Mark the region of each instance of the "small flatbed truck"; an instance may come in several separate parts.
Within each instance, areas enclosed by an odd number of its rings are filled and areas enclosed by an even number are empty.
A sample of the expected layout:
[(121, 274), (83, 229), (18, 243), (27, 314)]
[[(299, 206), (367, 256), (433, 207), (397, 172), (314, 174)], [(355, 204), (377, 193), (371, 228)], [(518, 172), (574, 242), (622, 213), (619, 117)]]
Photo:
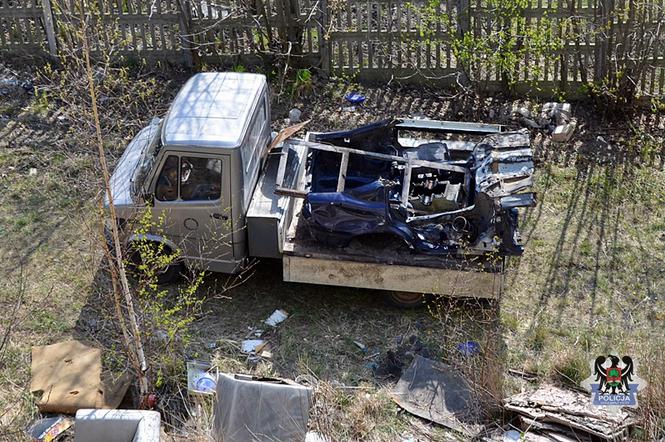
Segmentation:
[[(282, 259), (284, 281), (384, 290), (395, 303), (406, 307), (421, 303), (424, 294), (487, 298), (497, 298), (502, 288), (504, 259), (487, 259), (481, 256), (427, 255), (415, 253), (399, 241), (385, 242), (372, 237), (355, 240), (345, 247), (337, 247), (318, 242), (309, 235), (302, 216), (303, 199), (287, 189), (301, 189), (311, 178), (307, 169), (309, 146), (316, 147), (315, 134), (308, 134), (305, 140), (287, 140), (275, 145), (270, 123), (270, 102), (268, 85), (264, 76), (246, 73), (201, 73), (192, 77), (181, 89), (164, 118), (156, 118), (129, 143), (115, 169), (110, 184), (118, 225), (127, 246), (141, 237), (179, 252), (179, 265), (215, 272), (238, 273), (252, 257)], [(486, 135), (501, 132), (501, 126), (469, 123), (426, 122), (431, 120), (409, 120), (402, 123), (401, 130), (431, 129), (440, 133)], [(162, 224), (159, 230), (140, 236), (131, 227), (145, 210), (151, 210), (153, 218)], [(181, 269), (174, 265), (162, 275), (164, 282), (176, 276)], [(475, 143), (459, 141), (462, 150)], [(403, 142), (417, 144), (417, 139)]]

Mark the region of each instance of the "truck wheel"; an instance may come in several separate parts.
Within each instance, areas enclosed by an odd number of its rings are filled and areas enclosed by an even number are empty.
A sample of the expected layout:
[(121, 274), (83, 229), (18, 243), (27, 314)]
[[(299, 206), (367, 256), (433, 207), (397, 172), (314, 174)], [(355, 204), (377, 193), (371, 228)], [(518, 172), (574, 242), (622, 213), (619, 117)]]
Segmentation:
[(162, 285), (169, 284), (175, 282), (179, 278), (181, 274), (183, 269), (182, 264), (178, 263), (173, 263), (158, 273), (157, 278), (157, 284)]
[(426, 299), (426, 295), (424, 294), (411, 292), (391, 291), (386, 293), (386, 298), (389, 303), (396, 307), (401, 308), (416, 308), (424, 306)]
[[(175, 282), (180, 276), (183, 270), (183, 266), (180, 262), (175, 262), (170, 265), (160, 270), (156, 275), (158, 285), (163, 285)], [(129, 263), (131, 272), (137, 277), (138, 269), (137, 271), (138, 266), (141, 262), (140, 254), (136, 251), (130, 249)]]

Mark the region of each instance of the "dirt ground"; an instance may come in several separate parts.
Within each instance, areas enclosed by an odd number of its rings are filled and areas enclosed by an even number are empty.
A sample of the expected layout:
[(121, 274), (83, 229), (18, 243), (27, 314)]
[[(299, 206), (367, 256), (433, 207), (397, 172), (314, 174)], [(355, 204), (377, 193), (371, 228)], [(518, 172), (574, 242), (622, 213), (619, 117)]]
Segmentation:
[[(173, 360), (176, 369), (187, 359), (211, 360), (222, 369), (295, 378), (306, 374), (317, 383), (311, 426), (337, 440), (459, 440), (461, 436), (402, 412), (386, 394), (395, 379), (373, 375), (373, 369), (383, 364), (388, 350), (399, 351), (412, 336), (432, 357), (461, 369), (488, 398), (486, 421), (501, 425), (504, 416), (495, 406), (504, 396), (536, 385), (508, 375), (508, 368), (536, 374), (538, 382), (576, 385), (590, 374), (588, 360), (610, 350), (635, 356), (639, 375), (652, 385), (640, 398), (643, 429), (633, 435), (646, 441), (665, 428), (665, 386), (659, 377), (665, 352), (665, 184), (663, 145), (665, 116), (648, 110), (611, 122), (599, 118), (593, 107), (573, 102), (573, 113), (578, 119), (578, 131), (569, 144), (551, 144), (547, 136), (533, 131), (539, 204), (521, 214), (521, 228), (526, 246), (524, 257), (509, 260), (504, 296), (496, 303), (442, 299), (418, 310), (399, 310), (387, 305), (378, 291), (282, 283), (280, 262), (267, 260), (257, 264), (241, 285), (227, 291), (228, 278), (210, 274), (198, 292), (206, 299), (192, 327), (192, 341)], [(99, 229), (95, 199), (100, 193), (94, 150), (80, 133), (72, 107), (54, 97), (54, 84), (34, 70), (13, 68), (13, 74), (32, 80), (36, 90), (0, 96), (0, 334), (11, 325), (11, 333), (0, 351), (0, 439), (22, 439), (22, 429), (38, 414), (28, 388), (30, 376), (30, 347), (74, 337), (105, 348), (105, 365), (121, 370), (127, 363), (115, 354), (122, 348), (108, 296), (109, 289), (97, 240)], [(298, 105), (311, 130), (343, 129), (394, 116), (422, 116), (437, 119), (498, 122), (515, 129), (522, 126), (509, 115), (513, 104), (537, 110), (542, 99), (509, 100), (501, 97), (458, 97), (443, 91), (385, 86), (361, 86), (348, 81), (335, 80), (315, 84), (314, 95), (297, 99), (274, 94), (272, 111), (276, 129), (284, 126), (289, 109)], [(101, 103), (109, 159), (116, 160), (129, 140), (154, 115), (161, 115), (188, 74), (181, 72), (157, 73), (148, 71), (128, 74), (153, 86), (149, 94), (133, 101), (127, 112), (111, 97)], [(162, 409), (175, 413), (164, 418), (166, 439), (205, 440), (209, 425), (188, 416), (175, 386), (183, 381), (184, 372), (179, 372), (160, 391)], [(291, 316), (269, 335), (272, 360), (251, 365), (236, 345), (277, 308), (285, 309)], [(349, 111), (342, 96), (353, 89), (367, 95), (366, 105)], [(480, 343), (482, 351), (477, 358), (464, 358), (455, 347), (466, 340)]]

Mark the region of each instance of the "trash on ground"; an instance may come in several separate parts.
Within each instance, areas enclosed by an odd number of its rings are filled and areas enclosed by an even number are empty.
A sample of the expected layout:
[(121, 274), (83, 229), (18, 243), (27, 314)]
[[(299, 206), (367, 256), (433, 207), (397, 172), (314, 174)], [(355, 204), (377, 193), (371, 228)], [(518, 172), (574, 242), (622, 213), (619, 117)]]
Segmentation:
[(390, 378), (399, 379), (405, 366), (408, 366), (416, 355), (426, 358), (430, 358), (430, 351), (417, 336), (413, 335), (406, 341), (401, 338), (396, 341), (397, 348), (388, 350), (384, 356), (376, 363), (373, 371), (375, 376), (381, 378)]
[(330, 442), (330, 438), (327, 437), (318, 432), (314, 431), (310, 431), (306, 433), (305, 442)]
[(249, 339), (247, 340), (243, 340), (241, 344), (241, 352), (246, 354), (253, 353), (258, 353), (266, 343), (266, 341), (259, 339)]
[(572, 116), (571, 103), (566, 103), (548, 102), (543, 105), (540, 116), (541, 122), (545, 127), (551, 125), (556, 126), (570, 122)]
[(521, 124), (526, 127), (534, 129), (540, 129), (541, 125), (537, 122), (534, 120), (530, 118), (522, 117), (520, 120)]
[(472, 356), (479, 354), (480, 350), (480, 345), (476, 342), (472, 341), (469, 341), (458, 344), (456, 347), (460, 354), (467, 357)]
[(570, 123), (567, 123), (562, 125), (556, 126), (552, 134), (552, 141), (557, 142), (565, 142), (569, 140), (572, 136), (575, 130), (577, 122), (573, 119)]
[(37, 406), (41, 412), (68, 413), (73, 413), (82, 408), (115, 408), (119, 406), (131, 383), (131, 377), (128, 372), (116, 379), (107, 374), (102, 378), (101, 350), (89, 347), (78, 341), (67, 341), (47, 346), (37, 346), (32, 348), (31, 380), (30, 391), (40, 396), (37, 400)]
[(289, 111), (289, 115), (288, 119), (290, 124), (294, 124), (299, 122), (301, 118), (302, 114), (302, 110), (295, 108), (294, 108)]
[(19, 95), (25, 93), (31, 93), (35, 90), (32, 81), (28, 80), (22, 81), (16, 78), (12, 77), (5, 77), (0, 79), (0, 96), (4, 96)]
[(27, 431), (28, 436), (35, 442), (47, 442), (54, 441), (68, 429), (72, 426), (73, 420), (63, 416), (56, 416), (54, 417), (50, 417), (37, 420), (31, 424)]
[(402, 408), (412, 414), (447, 427), (462, 433), (469, 437), (473, 437), (481, 431), (482, 427), (480, 423), (481, 411), (469, 385), (462, 375), (451, 366), (416, 355), (411, 365), (404, 372), (391, 394), (392, 399)]
[(97, 442), (101, 441), (134, 442), (159, 442), (161, 419), (160, 413), (156, 411), (140, 410), (113, 410), (91, 409), (82, 409), (77, 411), (75, 425), (75, 442)]
[(510, 112), (510, 114), (514, 117), (520, 117), (531, 118), (531, 113), (528, 107), (517, 104), (519, 103), (514, 103), (511, 105), (507, 102), (506, 106), (511, 106)]
[(253, 376), (221, 373), (217, 385), (217, 398), (214, 408), (214, 417), (213, 434), (216, 440), (243, 441), (256, 440), (254, 435), (261, 435), (261, 440), (305, 440), (309, 413), (312, 397), (312, 389), (282, 379), (270, 378), (258, 378)]
[(520, 432), (516, 430), (507, 430), (503, 435), (503, 440), (506, 442), (519, 442), (522, 440), (522, 436)]
[(353, 344), (357, 347), (364, 353), (368, 352), (367, 351), (367, 346), (361, 342), (356, 340), (353, 340)]
[(68, 341), (46, 346), (37, 346), (32, 348), (31, 383), (30, 388), (31, 392), (42, 395), (37, 400), (37, 406), (41, 412), (74, 413), (81, 408), (98, 408), (103, 404), (103, 394), (101, 394), (101, 350), (89, 347), (77, 341)]
[(213, 369), (210, 364), (200, 361), (187, 361), (187, 378), (188, 392), (196, 394), (213, 394), (215, 390), (217, 377), (217, 369)]
[(529, 429), (531, 433), (553, 438), (561, 435), (560, 440), (590, 440), (594, 438), (616, 441), (627, 438), (631, 426), (637, 422), (625, 409), (607, 410), (592, 406), (588, 393), (584, 393), (552, 386), (543, 386), (535, 391), (518, 394), (504, 400), (504, 408), (518, 415), (520, 426), (523, 430)]
[(367, 98), (363, 95), (357, 92), (351, 92), (345, 96), (345, 100), (354, 105), (358, 105), (363, 103), (366, 99)]
[(287, 319), (289, 315), (287, 311), (280, 309), (276, 309), (264, 322), (265, 324), (271, 326), (275, 327), (276, 326), (280, 323)]

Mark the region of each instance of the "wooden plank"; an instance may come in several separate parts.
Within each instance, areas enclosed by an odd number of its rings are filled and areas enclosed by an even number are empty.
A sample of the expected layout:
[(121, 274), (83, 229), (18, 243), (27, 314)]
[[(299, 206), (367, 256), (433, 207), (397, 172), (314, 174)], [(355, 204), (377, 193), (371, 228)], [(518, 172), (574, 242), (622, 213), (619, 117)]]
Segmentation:
[(283, 260), (283, 281), (362, 288), (419, 293), (430, 293), (456, 297), (469, 297), (495, 299), (500, 295), (502, 283), (502, 274), (476, 271), (468, 271), (451, 269), (352, 261), (284, 255)]
[(348, 152), (343, 152), (342, 155), (338, 177), (336, 192), (343, 192), (345, 188), (345, 184), (347, 169), (348, 168), (349, 154)]

